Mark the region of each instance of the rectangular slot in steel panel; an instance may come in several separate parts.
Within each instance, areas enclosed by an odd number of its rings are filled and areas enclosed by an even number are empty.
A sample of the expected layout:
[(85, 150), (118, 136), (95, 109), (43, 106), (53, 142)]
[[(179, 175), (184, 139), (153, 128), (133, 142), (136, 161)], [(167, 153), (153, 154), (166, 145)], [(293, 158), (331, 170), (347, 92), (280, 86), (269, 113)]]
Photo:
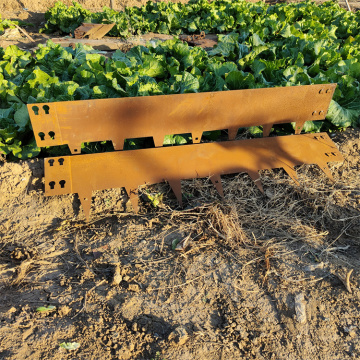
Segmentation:
[(209, 177), (222, 196), (221, 175), (242, 172), (247, 172), (261, 191), (262, 187), (258, 171), (268, 169), (283, 168), (296, 183), (297, 177), (294, 166), (304, 164), (317, 164), (331, 179), (331, 174), (326, 162), (343, 161), (342, 155), (326, 133), (313, 134), (295, 135), (209, 143), (147, 149), (50, 158), (45, 159), (45, 192), (46, 196), (74, 193), (78, 193), (87, 219), (90, 211), (92, 192), (96, 190), (125, 187), (135, 210), (138, 206), (137, 191), (139, 185), (156, 183), (168, 181), (180, 203), (182, 198), (181, 193), (181, 179), (202, 178)]
[(72, 154), (79, 154), (81, 150), (81, 143), (88, 142), (112, 140), (115, 150), (122, 150), (126, 139), (148, 137), (153, 137), (156, 148), (163, 146), (165, 135), (191, 133), (194, 144), (199, 143), (204, 131), (209, 131), (227, 129), (229, 133), (229, 140), (234, 140), (239, 128), (259, 125), (263, 126), (264, 136), (268, 136), (274, 124), (296, 123), (295, 133), (299, 135), (305, 122), (309, 120), (321, 120), (325, 118), (336, 84), (313, 85), (213, 92), (123, 98), (27, 104), (37, 145), (41, 147), (67, 144)]

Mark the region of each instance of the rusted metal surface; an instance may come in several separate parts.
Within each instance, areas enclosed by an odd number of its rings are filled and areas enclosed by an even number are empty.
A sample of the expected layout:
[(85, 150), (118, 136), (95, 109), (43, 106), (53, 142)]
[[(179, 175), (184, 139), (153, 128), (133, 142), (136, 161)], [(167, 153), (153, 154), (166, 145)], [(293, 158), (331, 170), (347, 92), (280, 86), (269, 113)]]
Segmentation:
[(294, 122), (296, 123), (296, 134), (300, 133), (304, 123), (308, 120), (321, 120), (325, 118), (336, 84), (315, 85), (228, 91), (125, 98), (92, 100), (31, 104), (27, 105), (37, 145), (41, 147), (68, 144), (72, 154), (79, 154), (82, 142), (112, 140), (115, 150), (123, 150), (124, 139), (147, 137), (153, 137), (156, 148), (162, 146), (165, 135), (191, 133), (193, 143), (199, 143), (204, 131), (228, 129), (230, 141), (236, 138), (238, 128), (263, 125), (264, 135), (268, 136), (273, 125)]
[(199, 35), (181, 35), (179, 36), (180, 40), (187, 42), (189, 45), (194, 46), (199, 46), (203, 48), (211, 48), (218, 44), (218, 38), (216, 34), (211, 34), (205, 35), (205, 32), (202, 31)]
[(266, 169), (283, 168), (297, 184), (297, 177), (294, 166), (302, 164), (317, 164), (331, 179), (331, 173), (327, 165), (328, 162), (343, 161), (342, 155), (326, 133), (295, 135), (220, 142), (126, 151), (50, 158), (45, 159), (45, 194), (49, 196), (73, 193), (78, 193), (86, 216), (89, 219), (92, 192), (96, 190), (125, 187), (136, 212), (138, 208), (137, 190), (139, 185), (146, 184), (151, 184), (168, 181), (181, 205), (181, 179), (202, 178), (209, 177), (221, 195), (223, 195), (220, 175), (247, 172), (262, 192), (262, 188), (258, 171)]
[(108, 24), (101, 24), (83, 23), (82, 25), (75, 29), (74, 34), (75, 38), (78, 39), (82, 39), (86, 37), (90, 39), (100, 39), (104, 36), (112, 29), (115, 24), (116, 23)]

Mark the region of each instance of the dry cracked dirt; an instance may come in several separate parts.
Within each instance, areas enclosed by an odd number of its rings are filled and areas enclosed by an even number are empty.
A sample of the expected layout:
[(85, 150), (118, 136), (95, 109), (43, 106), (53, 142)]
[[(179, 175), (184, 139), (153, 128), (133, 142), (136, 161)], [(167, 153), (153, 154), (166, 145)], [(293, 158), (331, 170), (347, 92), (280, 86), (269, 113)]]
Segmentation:
[[(147, 191), (163, 194), (163, 200), (157, 208), (142, 200), (140, 214), (135, 214), (124, 206), (124, 195), (120, 188), (94, 193), (92, 219), (86, 224), (78, 197), (74, 195), (45, 197), (43, 191), (43, 160), (31, 160), (18, 163), (0, 162), (0, 358), (5, 359), (244, 359), (348, 359), (360, 357), (360, 274), (359, 269), (360, 199), (359, 162), (360, 130), (356, 129), (336, 134), (333, 138), (345, 157), (345, 163), (331, 165), (335, 183), (325, 177), (316, 166), (303, 166), (298, 169), (300, 186), (296, 186), (281, 170), (263, 171), (261, 176), (265, 191), (263, 196), (245, 173), (224, 177), (225, 200), (221, 201), (211, 184), (205, 179), (183, 181), (183, 190), (187, 200), (184, 208), (180, 209), (167, 184), (151, 186)], [(77, 350), (67, 350), (59, 346), (63, 342), (80, 344)], [(40, 313), (36, 309), (40, 306), (53, 308)]]

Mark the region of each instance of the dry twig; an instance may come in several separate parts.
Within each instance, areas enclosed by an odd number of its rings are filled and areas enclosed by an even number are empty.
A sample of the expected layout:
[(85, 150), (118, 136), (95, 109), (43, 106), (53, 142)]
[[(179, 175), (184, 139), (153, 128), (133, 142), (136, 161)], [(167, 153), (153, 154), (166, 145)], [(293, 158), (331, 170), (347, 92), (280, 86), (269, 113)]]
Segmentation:
[(18, 30), (20, 30), (30, 41), (35, 42), (35, 40), (23, 29), (16, 24), (14, 24)]
[(351, 12), (351, 8), (349, 3), (348, 0), (345, 0), (347, 7), (349, 12)]
[(341, 281), (344, 285), (346, 289), (349, 293), (352, 293), (352, 291), (350, 283), (350, 278), (353, 271), (353, 269), (352, 269), (347, 272), (346, 272), (345, 276), (343, 276), (337, 273), (336, 275)]

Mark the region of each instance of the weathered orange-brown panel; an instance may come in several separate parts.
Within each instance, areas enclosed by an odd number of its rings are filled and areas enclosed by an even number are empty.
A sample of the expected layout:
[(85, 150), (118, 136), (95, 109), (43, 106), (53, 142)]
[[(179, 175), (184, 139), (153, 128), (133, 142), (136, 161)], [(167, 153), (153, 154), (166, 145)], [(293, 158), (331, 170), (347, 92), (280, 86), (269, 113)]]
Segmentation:
[(86, 142), (112, 140), (115, 150), (123, 150), (124, 139), (147, 137), (153, 137), (156, 148), (162, 146), (165, 135), (191, 133), (193, 143), (199, 143), (204, 131), (228, 129), (230, 141), (234, 139), (239, 128), (262, 125), (266, 137), (274, 124), (296, 123), (295, 133), (299, 135), (305, 122), (309, 120), (320, 120), (325, 118), (336, 84), (313, 85), (214, 92), (108, 99), (29, 104), (28, 109), (38, 147), (61, 145), (68, 144), (72, 154), (79, 154), (81, 150), (81, 143)]
[(242, 172), (247, 172), (261, 191), (262, 187), (259, 177), (258, 170), (282, 168), (297, 182), (297, 178), (294, 166), (302, 164), (317, 164), (331, 179), (331, 175), (326, 162), (343, 161), (342, 155), (326, 133), (313, 134), (295, 135), (209, 143), (147, 149), (50, 158), (45, 159), (45, 192), (47, 196), (74, 193), (78, 193), (83, 206), (86, 217), (89, 218), (92, 192), (96, 190), (125, 187), (136, 211), (138, 206), (137, 191), (138, 186), (144, 184), (151, 184), (168, 181), (181, 204), (181, 179), (202, 178), (209, 177), (222, 196), (221, 175)]
[(83, 23), (82, 25), (75, 29), (74, 34), (75, 38), (77, 39), (81, 39), (87, 37), (90, 39), (100, 39), (104, 36), (114, 27), (115, 23), (109, 24), (99, 24), (87, 23)]

